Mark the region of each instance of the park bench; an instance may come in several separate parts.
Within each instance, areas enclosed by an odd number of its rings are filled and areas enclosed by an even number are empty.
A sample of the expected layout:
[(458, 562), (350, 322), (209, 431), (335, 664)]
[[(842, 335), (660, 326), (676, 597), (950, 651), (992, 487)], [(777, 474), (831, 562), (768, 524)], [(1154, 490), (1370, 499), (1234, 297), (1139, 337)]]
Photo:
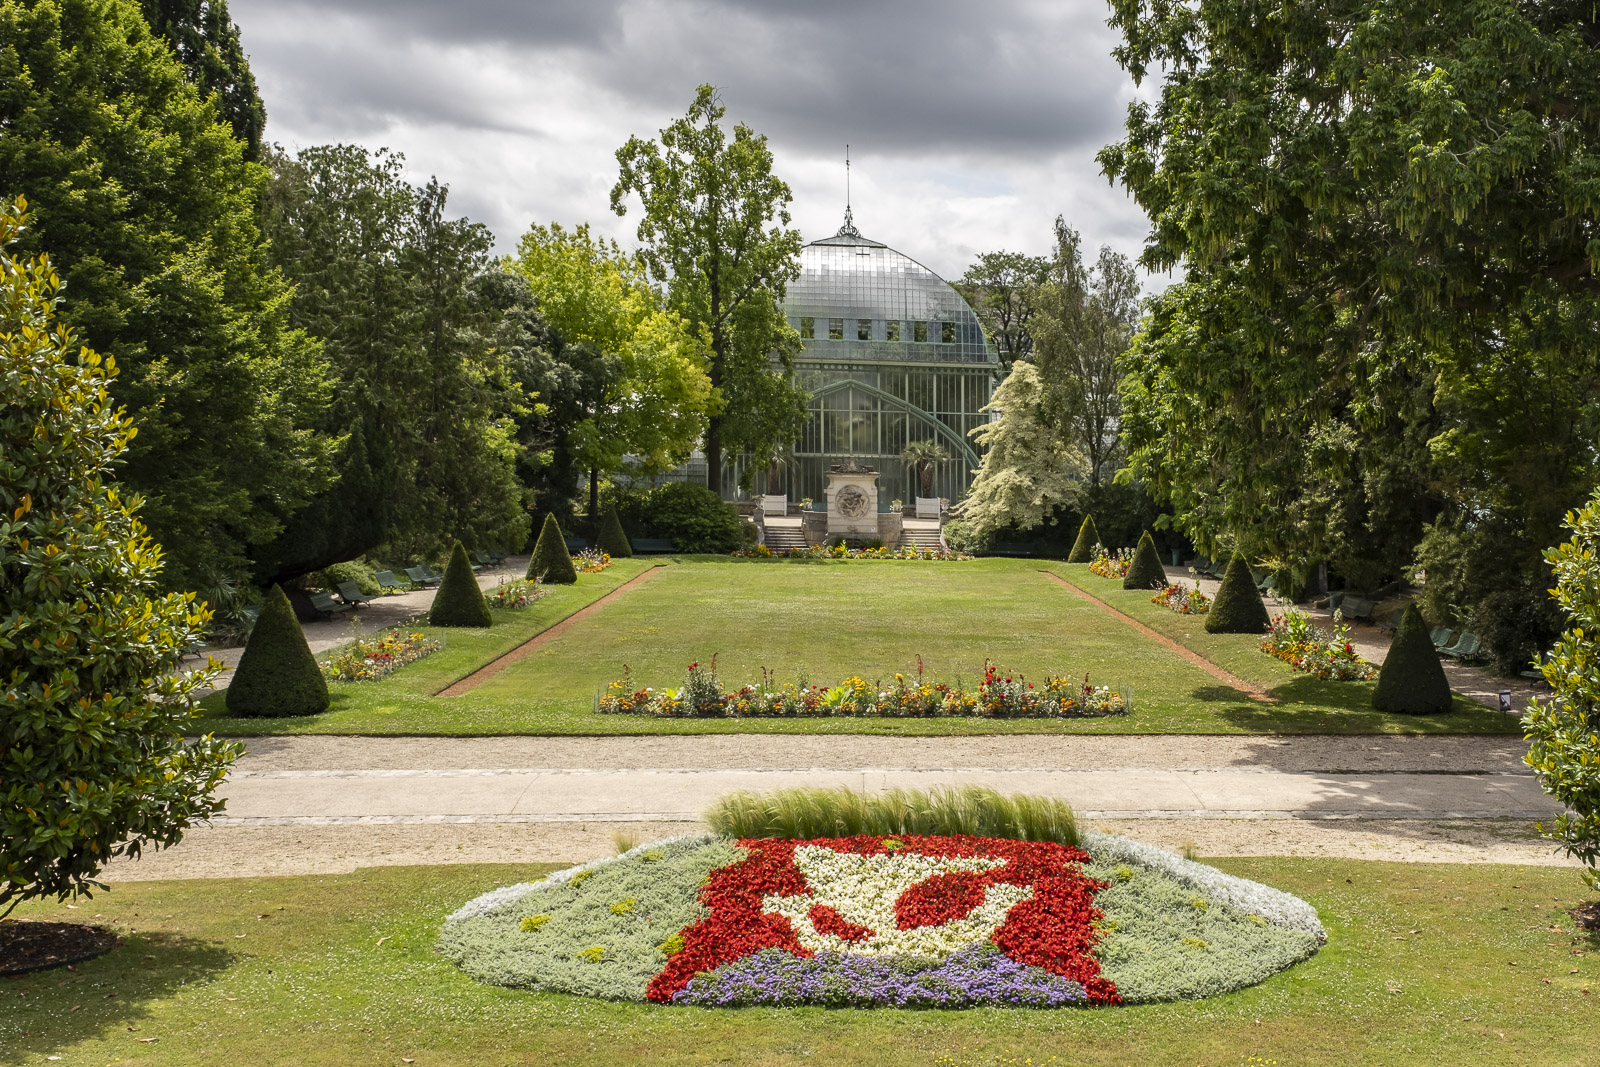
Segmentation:
[(351, 581), (338, 584), (338, 595), (346, 603), (358, 608), (363, 605), (371, 602), (376, 598), (363, 593), (356, 582)]
[(585, 539), (571, 536), (564, 537), (566, 548), (569, 554), (577, 554), (584, 550), (588, 547), (588, 543)]
[(476, 550), (471, 554), (475, 562), (485, 567), (496, 566), (503, 561), (504, 557), (492, 555), (481, 550)]
[(405, 572), (413, 583), (424, 588), (437, 585), (442, 581), (442, 576), (432, 574), (425, 566), (405, 568)]
[(390, 570), (384, 570), (376, 573), (375, 578), (381, 589), (386, 593), (392, 591), (397, 593), (406, 591), (406, 586), (402, 584)]
[(324, 592), (310, 592), (309, 597), (312, 608), (320, 615), (329, 617), (353, 610), (355, 605), (342, 603), (334, 599), (332, 594)]
[(631, 538), (630, 543), (634, 552), (638, 554), (659, 553), (669, 553), (673, 551), (672, 543), (669, 539), (655, 538)]
[(1335, 605), (1345, 621), (1371, 621), (1371, 614), (1376, 605), (1374, 601), (1346, 595)]
[(990, 551), (990, 555), (1003, 556), (1031, 556), (1035, 554), (1036, 545), (1024, 543), (1002, 542), (995, 544)]
[(1453, 646), (1440, 649), (1440, 654), (1464, 661), (1478, 657), (1481, 650), (1481, 642), (1475, 635), (1469, 632), (1463, 631), (1458, 640)]

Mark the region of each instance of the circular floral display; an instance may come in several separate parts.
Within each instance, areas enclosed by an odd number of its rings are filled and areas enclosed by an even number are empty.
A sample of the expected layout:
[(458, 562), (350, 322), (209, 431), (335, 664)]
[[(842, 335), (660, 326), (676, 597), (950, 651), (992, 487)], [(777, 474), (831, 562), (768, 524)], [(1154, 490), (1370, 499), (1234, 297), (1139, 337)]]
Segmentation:
[(489, 894), (450, 916), (440, 949), (475, 976), (498, 984), (663, 1003), (720, 1006), (755, 1004), (918, 1007), (1110, 1005), (1205, 996), (1253, 984), (1315, 952), (1324, 936), (1314, 910), (1298, 898), (1124, 838), (1085, 834), (1083, 847), (972, 836), (860, 836), (803, 840), (753, 839), (731, 842), (703, 834), (644, 846), (616, 858)]

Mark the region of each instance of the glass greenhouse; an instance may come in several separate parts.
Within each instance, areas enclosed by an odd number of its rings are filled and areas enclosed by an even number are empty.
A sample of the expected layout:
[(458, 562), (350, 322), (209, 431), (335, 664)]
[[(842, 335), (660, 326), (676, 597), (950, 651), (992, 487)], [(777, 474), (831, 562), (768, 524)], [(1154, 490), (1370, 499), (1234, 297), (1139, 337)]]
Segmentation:
[(791, 499), (823, 499), (827, 466), (848, 457), (880, 471), (879, 498), (881, 510), (897, 497), (909, 503), (918, 493), (915, 476), (898, 457), (911, 441), (932, 441), (951, 457), (935, 465), (935, 494), (956, 502), (966, 490), (981, 457), (967, 433), (989, 417), (981, 411), (992, 395), (998, 359), (989, 351), (979, 319), (957, 291), (928, 268), (883, 244), (860, 235), (848, 213), (838, 233), (804, 247), (799, 278), (788, 286), (785, 313), (803, 341), (796, 372), (812, 397), (810, 418), (790, 460), (778, 471), (778, 489)]

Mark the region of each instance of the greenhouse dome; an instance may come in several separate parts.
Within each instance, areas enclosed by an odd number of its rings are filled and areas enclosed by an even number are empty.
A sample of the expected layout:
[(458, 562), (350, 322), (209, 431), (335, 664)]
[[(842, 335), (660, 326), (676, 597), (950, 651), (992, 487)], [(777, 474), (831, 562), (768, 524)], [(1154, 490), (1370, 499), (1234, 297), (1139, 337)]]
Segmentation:
[(849, 458), (880, 470), (880, 508), (886, 509), (894, 497), (910, 501), (918, 493), (899, 456), (910, 442), (937, 442), (951, 458), (936, 465), (936, 494), (955, 502), (969, 485), (980, 456), (968, 433), (989, 417), (981, 411), (992, 395), (998, 360), (989, 350), (979, 319), (959, 293), (935, 273), (909, 257), (860, 234), (848, 212), (838, 233), (803, 247), (800, 277), (788, 286), (784, 313), (803, 340), (796, 371), (811, 396), (811, 416), (789, 462), (777, 473), (779, 489), (791, 498), (822, 498), (827, 465)]

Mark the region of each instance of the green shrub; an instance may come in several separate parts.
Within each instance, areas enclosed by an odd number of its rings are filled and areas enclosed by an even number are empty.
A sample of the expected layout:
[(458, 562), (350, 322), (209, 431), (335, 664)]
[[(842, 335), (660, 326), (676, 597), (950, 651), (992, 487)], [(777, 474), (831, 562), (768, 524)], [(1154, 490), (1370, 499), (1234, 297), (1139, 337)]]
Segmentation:
[(317, 714), (327, 709), (330, 699), (326, 679), (308, 645), (303, 631), (282, 588), (275, 585), (267, 594), (259, 617), (226, 693), (225, 701), (229, 713), (240, 716), (284, 717)]
[[(241, 749), (205, 736), (193, 741), (196, 692), (214, 679), (214, 670), (181, 670), (181, 650), (203, 632), (209, 612), (192, 594), (155, 594), (163, 556), (135, 515), (140, 499), (121, 495), (107, 474), (126, 450), (135, 428), (107, 396), (117, 369), (53, 321), (60, 281), (47, 259), (24, 260), (0, 257), (0, 566), (0, 917), (26, 899), (86, 895), (109, 859), (178, 843), (187, 827), (222, 810), (213, 793)], [(25, 202), (0, 209), (0, 248), (7, 253), (26, 223)]]
[(1205, 622), (1205, 630), (1210, 633), (1233, 633), (1256, 634), (1264, 633), (1271, 624), (1270, 616), (1242, 554), (1236, 552), (1229, 564)]
[(1076, 539), (1065, 562), (1086, 564), (1092, 560), (1094, 546), (1101, 542), (1092, 516), (1086, 515), (1081, 525)]
[(624, 520), (637, 536), (669, 539), (675, 551), (685, 553), (727, 554), (744, 544), (746, 524), (734, 508), (704, 486), (675, 481), (627, 500), (627, 510), (636, 518)]
[(869, 537), (862, 541), (861, 547), (866, 550), (876, 550), (885, 548), (885, 541), (880, 537)]
[(1161, 588), (1166, 585), (1167, 577), (1154, 544), (1152, 536), (1147, 529), (1138, 543), (1131, 566), (1123, 581), (1123, 589), (1143, 590)]
[(873, 796), (847, 788), (800, 787), (764, 793), (736, 792), (723, 797), (705, 816), (713, 831), (730, 838), (779, 837), (789, 839), (866, 834), (972, 835), (1077, 845), (1078, 832), (1072, 808), (1059, 799), (1026, 795), (1003, 795), (988, 787), (938, 787), (932, 791), (897, 789)]
[(1414, 603), (1407, 606), (1379, 675), (1371, 701), (1374, 708), (1383, 712), (1429, 714), (1449, 711), (1452, 704), (1451, 690), (1423, 617)]
[(457, 541), (454, 546), (442, 581), (436, 593), (429, 612), (429, 624), (444, 627), (489, 627), (492, 623), (491, 613), (461, 542)]
[(1544, 554), (1555, 575), (1554, 599), (1567, 614), (1567, 626), (1541, 667), (1553, 692), (1549, 698), (1531, 700), (1523, 720), (1525, 736), (1531, 743), (1525, 762), (1534, 770), (1543, 789), (1568, 809), (1549, 827), (1538, 823), (1539, 831), (1585, 865), (1584, 878), (1591, 888), (1600, 889), (1600, 771), (1600, 621), (1600, 497), (1598, 493), (1583, 509), (1566, 517), (1572, 538)]
[(334, 564), (316, 573), (313, 580), (323, 589), (332, 592), (337, 592), (339, 585), (345, 582), (355, 582), (361, 591), (368, 596), (379, 596), (384, 591), (377, 581), (374, 569), (364, 561), (354, 560)]
[(571, 584), (577, 581), (577, 573), (566, 546), (563, 534), (553, 514), (547, 514), (529, 564), (526, 576), (530, 581), (536, 579), (546, 584)]
[(630, 558), (633, 554), (629, 540), (624, 531), (615, 507), (608, 507), (601, 522), (596, 546), (614, 559)]

